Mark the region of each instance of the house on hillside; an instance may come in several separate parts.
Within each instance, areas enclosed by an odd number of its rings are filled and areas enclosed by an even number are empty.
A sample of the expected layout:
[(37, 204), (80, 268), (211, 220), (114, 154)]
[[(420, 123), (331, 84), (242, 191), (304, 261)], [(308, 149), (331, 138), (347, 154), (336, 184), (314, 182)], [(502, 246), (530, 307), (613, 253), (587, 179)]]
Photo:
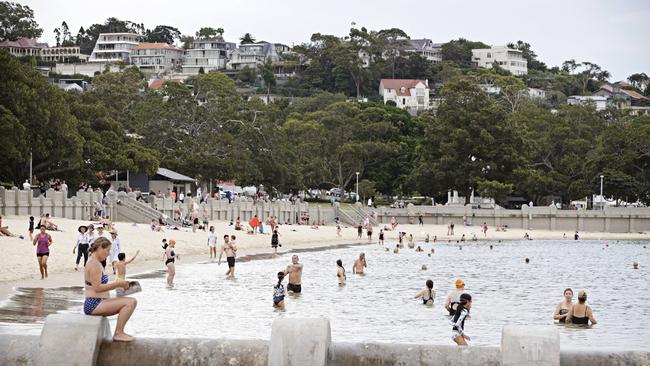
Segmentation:
[(15, 41), (11, 41), (7, 40), (0, 42), (0, 49), (5, 49), (12, 55), (16, 57), (29, 56), (40, 57), (43, 49), (48, 48), (48, 43), (40, 43), (35, 39), (21, 38)]
[(527, 61), (523, 56), (523, 52), (519, 50), (506, 47), (507, 46), (492, 46), (494, 47), (483, 49), (472, 49), (472, 63), (475, 67), (492, 68), (495, 63), (515, 76), (526, 75), (527, 73)]
[(400, 50), (406, 52), (416, 53), (434, 64), (438, 64), (442, 62), (442, 43), (433, 43), (433, 41), (429, 39), (423, 38), (425, 39), (410, 39), (406, 40), (406, 45), (401, 47)]
[(134, 33), (100, 33), (93, 50), (88, 60), (89, 63), (97, 62), (106, 63), (110, 63), (122, 61), (129, 63), (129, 58), (134, 48), (140, 43), (142, 36)]
[(256, 69), (258, 65), (263, 63), (268, 59), (275, 63), (279, 61), (279, 56), (276, 50), (276, 45), (263, 41), (253, 43), (240, 45), (239, 47), (230, 54), (230, 59), (226, 67), (230, 70), (240, 70), (246, 67), (252, 69)]
[(130, 58), (131, 63), (139, 68), (144, 74), (160, 74), (175, 69), (181, 65), (184, 52), (182, 49), (166, 43), (150, 43), (141, 43), (134, 47), (131, 53)]
[(398, 108), (404, 109), (408, 110), (410, 114), (416, 114), (420, 111), (429, 109), (429, 94), (430, 90), (427, 80), (409, 79), (381, 79), (379, 87), (379, 93), (383, 98), (384, 105), (390, 101), (395, 103)]
[(596, 95), (592, 96), (584, 96), (574, 95), (567, 98), (567, 104), (572, 105), (590, 105), (594, 106), (597, 111), (601, 111), (606, 109), (608, 105), (608, 98), (603, 96)]
[(193, 40), (192, 48), (185, 51), (184, 60), (182, 66), (183, 74), (197, 75), (201, 68), (207, 73), (213, 70), (222, 70), (226, 68), (230, 53), (236, 49), (236, 44), (232, 42), (227, 42), (222, 37), (203, 39)]
[(599, 90), (594, 93), (594, 95), (603, 96), (611, 100), (612, 104), (616, 105), (619, 109), (625, 109), (634, 106), (646, 106), (650, 104), (650, 99), (644, 96), (636, 91), (623, 88), (624, 85), (606, 83), (600, 86)]

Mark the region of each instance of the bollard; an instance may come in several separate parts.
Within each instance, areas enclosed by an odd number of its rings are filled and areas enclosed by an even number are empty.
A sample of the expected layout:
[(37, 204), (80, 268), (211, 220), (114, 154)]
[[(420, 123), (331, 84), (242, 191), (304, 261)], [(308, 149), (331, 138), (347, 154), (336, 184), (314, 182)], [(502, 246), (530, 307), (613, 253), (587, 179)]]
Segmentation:
[(301, 318), (279, 318), (274, 321), (272, 327), (271, 339), (269, 345), (268, 366), (288, 366), (292, 365), (311, 366), (324, 366), (329, 364), (329, 352), (331, 345), (331, 330), (329, 320), (324, 318), (309, 319)]
[(536, 366), (560, 366), (560, 340), (558, 330), (553, 326), (520, 326), (510, 325), (503, 328), (501, 345), (502, 361), (502, 366), (521, 366), (525, 365)]

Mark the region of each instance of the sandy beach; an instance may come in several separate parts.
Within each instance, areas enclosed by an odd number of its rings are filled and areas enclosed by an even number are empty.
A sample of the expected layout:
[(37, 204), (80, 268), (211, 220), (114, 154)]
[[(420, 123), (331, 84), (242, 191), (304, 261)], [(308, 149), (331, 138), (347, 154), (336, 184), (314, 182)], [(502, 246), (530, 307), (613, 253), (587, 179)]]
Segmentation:
[[(53, 239), (48, 265), (49, 277), (41, 281), (36, 259), (35, 248), (29, 240), (27, 229), (29, 221), (28, 216), (3, 216), (3, 223), (14, 235), (24, 235), (24, 240), (18, 237), (0, 237), (0, 245), (3, 253), (0, 268), (0, 299), (5, 299), (11, 292), (14, 287), (55, 287), (80, 285), (83, 280), (83, 270), (74, 271), (76, 256), (72, 252), (78, 234), (77, 229), (80, 225), (88, 225), (86, 221), (57, 218), (52, 219), (63, 231), (49, 232)], [(119, 234), (122, 250), (130, 258), (139, 250), (138, 258), (128, 267), (128, 275), (155, 270), (165, 270), (162, 260), (163, 250), (160, 245), (163, 238), (176, 240), (177, 251), (181, 257), (179, 267), (186, 263), (210, 261), (207, 243), (208, 234), (202, 231), (192, 232), (191, 229), (167, 230), (163, 232), (152, 232), (148, 225), (119, 222), (114, 225)], [(447, 236), (447, 227), (443, 225), (399, 225), (396, 231), (387, 231), (384, 238), (388, 245), (397, 242), (398, 230), (413, 234), (416, 241), (424, 240), (426, 234), (444, 241), (459, 240), (464, 233), (468, 242), (475, 233), (479, 240), (521, 240), (527, 232), (532, 239), (561, 240), (565, 232), (511, 229), (505, 232), (496, 232), (492, 226), (485, 237), (478, 226), (463, 227), (456, 226), (454, 237)], [(326, 247), (344, 244), (367, 243), (364, 231), (363, 240), (358, 240), (356, 228), (342, 226), (342, 238), (337, 237), (335, 226), (323, 226), (316, 230), (308, 226), (292, 225), (283, 225), (279, 227), (281, 247), (278, 252), (282, 253), (290, 250)], [(266, 234), (251, 235), (241, 231), (237, 231), (225, 221), (210, 222), (220, 236), (227, 234), (237, 236), (238, 256), (271, 253), (271, 236)], [(581, 232), (580, 238), (586, 240), (650, 240), (649, 233), (623, 233)], [(375, 228), (373, 235), (373, 242), (377, 243), (379, 228)], [(566, 232), (568, 238), (573, 238), (573, 232)], [(109, 276), (113, 277), (109, 267)]]

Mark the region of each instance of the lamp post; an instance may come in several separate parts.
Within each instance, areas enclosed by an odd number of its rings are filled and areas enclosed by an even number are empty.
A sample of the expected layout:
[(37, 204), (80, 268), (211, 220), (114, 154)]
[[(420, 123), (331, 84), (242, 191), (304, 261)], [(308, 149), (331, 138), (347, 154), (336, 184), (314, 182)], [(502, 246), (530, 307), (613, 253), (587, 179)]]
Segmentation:
[(603, 189), (603, 185), (604, 175), (600, 175), (600, 196), (602, 207), (603, 208), (604, 208), (604, 204)]
[(359, 181), (359, 176), (360, 172), (356, 172), (356, 199), (357, 203), (359, 200), (359, 191), (358, 187)]

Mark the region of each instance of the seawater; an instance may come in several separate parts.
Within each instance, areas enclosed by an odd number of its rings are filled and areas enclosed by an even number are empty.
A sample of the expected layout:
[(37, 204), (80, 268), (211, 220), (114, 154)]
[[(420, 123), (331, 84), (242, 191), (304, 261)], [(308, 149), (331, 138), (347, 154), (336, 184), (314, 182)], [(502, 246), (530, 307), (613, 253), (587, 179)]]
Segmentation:
[[(406, 247), (397, 254), (392, 253), (394, 243), (384, 246), (375, 244), (297, 253), (304, 266), (301, 296), (287, 296), (285, 311), (272, 308), (272, 296), (277, 272), (285, 269), (290, 262), (291, 253), (276, 257), (237, 263), (235, 280), (225, 280), (226, 264), (206, 263), (188, 264), (178, 263), (174, 289), (167, 289), (163, 271), (138, 277), (144, 291), (134, 295), (138, 300), (138, 308), (126, 327), (127, 331), (139, 337), (269, 339), (273, 320), (277, 318), (326, 317), (331, 323), (333, 341), (438, 344), (452, 344), (450, 318), (442, 306), (457, 277), (463, 279), (474, 300), (470, 318), (466, 322), (466, 331), (472, 338), (471, 345), (499, 346), (503, 325), (552, 325), (554, 307), (562, 299), (564, 287), (586, 291), (598, 324), (588, 329), (555, 325), (560, 332), (562, 349), (631, 349), (647, 350), (650, 337), (650, 287), (648, 283), (648, 269), (650, 265), (650, 242), (612, 241), (535, 241), (510, 242), (418, 243), (425, 251), (420, 253)], [(37, 297), (46, 306), (54, 299), (64, 305), (59, 311), (81, 312), (81, 292), (63, 288), (59, 293)], [(433, 279), (436, 297), (434, 307), (425, 306), (413, 296), (423, 288), (427, 279)], [(352, 275), (352, 264), (361, 251), (366, 254), (368, 267), (364, 276)], [(336, 274), (336, 259), (342, 259), (348, 275), (347, 286), (338, 287)], [(20, 323), (43, 321), (34, 313), (32, 305), (27, 304)], [(20, 326), (0, 309), (0, 321), (5, 329)], [(632, 269), (632, 261), (640, 262), (640, 269)], [(432, 247), (436, 252), (428, 257)], [(420, 270), (424, 263), (428, 270)]]

